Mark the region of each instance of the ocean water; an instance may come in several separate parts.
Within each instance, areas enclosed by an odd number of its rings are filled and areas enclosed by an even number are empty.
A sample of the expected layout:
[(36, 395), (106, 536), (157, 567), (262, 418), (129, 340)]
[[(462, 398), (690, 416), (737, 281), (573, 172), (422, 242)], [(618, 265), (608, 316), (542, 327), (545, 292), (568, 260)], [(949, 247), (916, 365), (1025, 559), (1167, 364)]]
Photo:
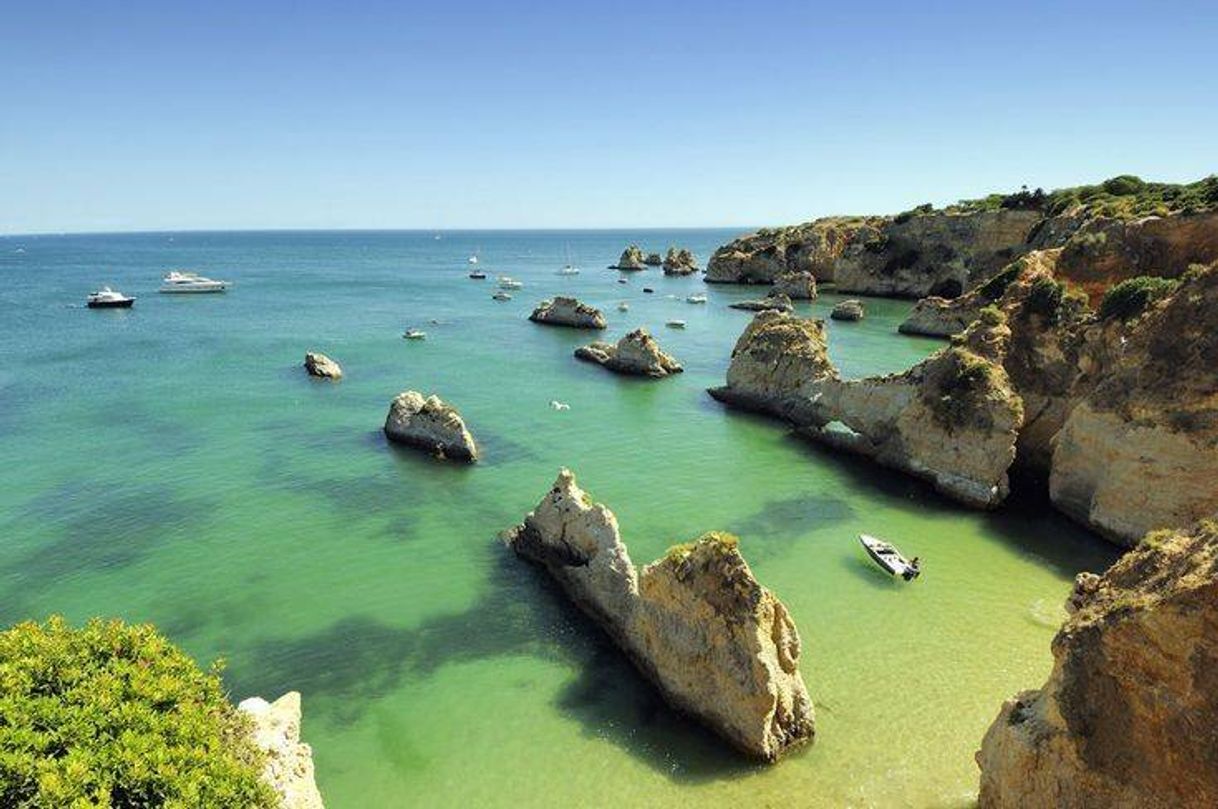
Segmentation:
[[(687, 244), (703, 260), (733, 232), (678, 232), (204, 233), (0, 237), (0, 623), (63, 613), (76, 622), (96, 614), (153, 622), (203, 663), (222, 656), (233, 698), (301, 690), (321, 788), (329, 807), (408, 806), (966, 806), (976, 793), (973, 753), (1004, 698), (1043, 681), (1050, 667), (1049, 645), (1074, 573), (1107, 566), (1114, 551), (1035, 501), (987, 514), (960, 509), (915, 480), (799, 442), (779, 423), (722, 409), (703, 390), (722, 381), (733, 344), (750, 317), (725, 305), (759, 292), (640, 272), (622, 286), (606, 267), (631, 240), (651, 249)], [(802, 670), (817, 707), (817, 743), (773, 768), (748, 764), (702, 728), (674, 714), (538, 571), (508, 554), (495, 538), (537, 503), (563, 465), (617, 514), (636, 564), (710, 528), (735, 531), (757, 576), (788, 604), (804, 640)], [(476, 467), (449, 465), (386, 444), (380, 431), (391, 397), (408, 387), (438, 393), (460, 408), (486, 455)], [(831, 354), (847, 376), (901, 371), (940, 344), (895, 333), (910, 303), (869, 298), (866, 321), (829, 324)], [(572, 349), (595, 336), (614, 338), (643, 324), (686, 365), (687, 373), (661, 381), (628, 380), (572, 359)], [(611, 324), (604, 336), (539, 326), (525, 320), (537, 300), (566, 292), (603, 308)], [(925, 575), (912, 585), (891, 581), (866, 562), (854, 538), (861, 530), (885, 536), (925, 561)], [(154, 294), (162, 273), (177, 266), (235, 282), (225, 296), (176, 297)], [(342, 363), (347, 377), (337, 385), (309, 379), (300, 367), (305, 350), (322, 350)], [(105, 283), (139, 298), (130, 311), (87, 311), (83, 296)], [(525, 282), (510, 303), (491, 300), (496, 272)], [(492, 281), (470, 281), (465, 258), (477, 249)], [(838, 296), (825, 294), (801, 312), (824, 317)], [(427, 330), (426, 342), (400, 339), (407, 326)], [(558, 276), (569, 252), (583, 274)], [(683, 302), (694, 291), (710, 296), (705, 307)], [(663, 327), (674, 316), (689, 321), (684, 332)]]

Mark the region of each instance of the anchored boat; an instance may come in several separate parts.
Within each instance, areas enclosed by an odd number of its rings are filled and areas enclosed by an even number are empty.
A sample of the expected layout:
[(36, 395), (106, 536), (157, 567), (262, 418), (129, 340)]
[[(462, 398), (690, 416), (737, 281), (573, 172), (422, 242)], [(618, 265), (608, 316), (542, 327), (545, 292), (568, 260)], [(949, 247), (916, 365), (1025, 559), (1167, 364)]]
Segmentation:
[(136, 298), (126, 296), (106, 286), (88, 295), (86, 301), (87, 308), (131, 308)]
[(859, 540), (873, 561), (892, 575), (901, 577), (907, 581), (917, 578), (920, 574), (919, 560), (916, 556), (912, 561), (905, 558), (892, 544), (867, 534), (859, 534)]
[(163, 277), (162, 285), (158, 291), (162, 293), (176, 294), (193, 293), (220, 293), (225, 292), (230, 282), (207, 278), (192, 272), (182, 271), (172, 271)]

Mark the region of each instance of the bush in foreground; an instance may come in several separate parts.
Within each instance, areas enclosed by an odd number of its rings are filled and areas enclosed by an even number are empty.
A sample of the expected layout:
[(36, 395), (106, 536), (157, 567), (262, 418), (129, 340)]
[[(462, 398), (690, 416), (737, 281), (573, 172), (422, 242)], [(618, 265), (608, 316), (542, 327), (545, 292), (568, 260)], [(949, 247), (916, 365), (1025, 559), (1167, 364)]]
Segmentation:
[(93, 620), (81, 629), (70, 627), (62, 618), (53, 617), (44, 623), (26, 622), (0, 633), (0, 807), (86, 807), (273, 807), (278, 803), (273, 791), (259, 780), (263, 759), (250, 740), (248, 720), (224, 697), (217, 666), (207, 673), (150, 626), (129, 626), (120, 621)]
[(1100, 319), (1118, 318), (1126, 321), (1139, 315), (1152, 303), (1164, 297), (1174, 291), (1180, 285), (1178, 280), (1152, 276), (1139, 276), (1119, 283), (1109, 289), (1104, 296), (1099, 311)]

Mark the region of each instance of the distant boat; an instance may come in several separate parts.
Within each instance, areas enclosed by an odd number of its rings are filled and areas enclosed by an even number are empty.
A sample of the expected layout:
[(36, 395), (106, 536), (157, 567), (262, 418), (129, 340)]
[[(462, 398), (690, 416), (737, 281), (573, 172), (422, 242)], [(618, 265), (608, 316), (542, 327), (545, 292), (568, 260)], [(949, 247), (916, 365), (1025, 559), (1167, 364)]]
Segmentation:
[(625, 312), (629, 310), (629, 304), (626, 302), (620, 302), (618, 305), (618, 311)]
[(410, 329), (403, 334), (404, 339), (417, 340), (426, 339), (427, 335), (426, 332), (416, 329)]
[(622, 284), (627, 284), (629, 283), (628, 279), (624, 278), (619, 278), (618, 280), (617, 278), (617, 283)]
[(674, 319), (666, 322), (666, 326), (670, 328), (679, 329), (684, 329), (686, 326), (686, 321), (678, 319)]
[(508, 301), (512, 300), (512, 295), (506, 292), (501, 290), (496, 292), (492, 295), (492, 298), (497, 301)]
[(86, 302), (87, 308), (131, 308), (136, 298), (125, 296), (107, 286), (87, 296)]
[(174, 294), (223, 293), (229, 287), (229, 281), (215, 280), (187, 271), (171, 271), (163, 277), (162, 284), (158, 291), (162, 293)]
[(487, 273), (479, 270), (469, 272), (468, 278), (479, 280), (487, 279)]
[(704, 294), (694, 294), (696, 295), (691, 295), (686, 298), (686, 302), (693, 304), (703, 304), (707, 303), (707, 296)]
[(502, 275), (498, 277), (498, 284), (501, 289), (519, 289), (523, 287), (523, 283), (510, 277), (511, 276)]
[(649, 287), (643, 287), (642, 291), (649, 294), (654, 292), (654, 289)]
[(558, 275), (575, 275), (580, 273), (580, 269), (573, 264), (570, 251), (569, 244), (565, 245), (566, 255), (566, 263), (564, 267), (558, 271)]
[(479, 263), (479, 256), (475, 253), (470, 256), (467, 260), (467, 264), (475, 265)]
[(892, 544), (867, 534), (860, 534), (858, 539), (874, 562), (894, 576), (900, 576), (907, 581), (917, 578), (921, 573), (917, 557), (911, 561), (906, 559)]

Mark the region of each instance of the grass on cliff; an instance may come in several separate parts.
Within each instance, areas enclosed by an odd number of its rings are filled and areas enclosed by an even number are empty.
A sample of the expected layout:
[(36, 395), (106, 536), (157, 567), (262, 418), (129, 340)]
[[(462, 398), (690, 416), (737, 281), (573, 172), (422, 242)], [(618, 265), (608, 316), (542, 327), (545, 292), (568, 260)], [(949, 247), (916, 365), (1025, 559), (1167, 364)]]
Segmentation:
[(1124, 321), (1138, 316), (1151, 304), (1174, 292), (1180, 284), (1180, 280), (1151, 276), (1139, 276), (1119, 283), (1107, 291), (1100, 305), (1098, 314), (1101, 319), (1110, 319), (1115, 318)]
[[(978, 199), (962, 200), (944, 209), (950, 213), (970, 213), (1001, 210), (1035, 210), (1049, 216), (1068, 214), (1088, 218), (1107, 217), (1119, 219), (1132, 219), (1155, 215), (1202, 213), (1218, 209), (1218, 176), (1210, 176), (1196, 182), (1183, 184), (1149, 182), (1133, 175), (1120, 175), (1098, 184), (1063, 188), (1048, 192), (1041, 189), (1030, 190), (1025, 186), (1019, 191), (1007, 194), (997, 193)], [(933, 206), (923, 205), (896, 216), (898, 222), (933, 211)]]
[(249, 737), (250, 721), (225, 699), (217, 667), (206, 673), (149, 625), (129, 626), (119, 621), (93, 620), (79, 630), (54, 616), (45, 623), (25, 622), (0, 633), (0, 806), (33, 808), (103, 806), (119, 809), (154, 807), (274, 807), (278, 798), (259, 778), (263, 759)]

